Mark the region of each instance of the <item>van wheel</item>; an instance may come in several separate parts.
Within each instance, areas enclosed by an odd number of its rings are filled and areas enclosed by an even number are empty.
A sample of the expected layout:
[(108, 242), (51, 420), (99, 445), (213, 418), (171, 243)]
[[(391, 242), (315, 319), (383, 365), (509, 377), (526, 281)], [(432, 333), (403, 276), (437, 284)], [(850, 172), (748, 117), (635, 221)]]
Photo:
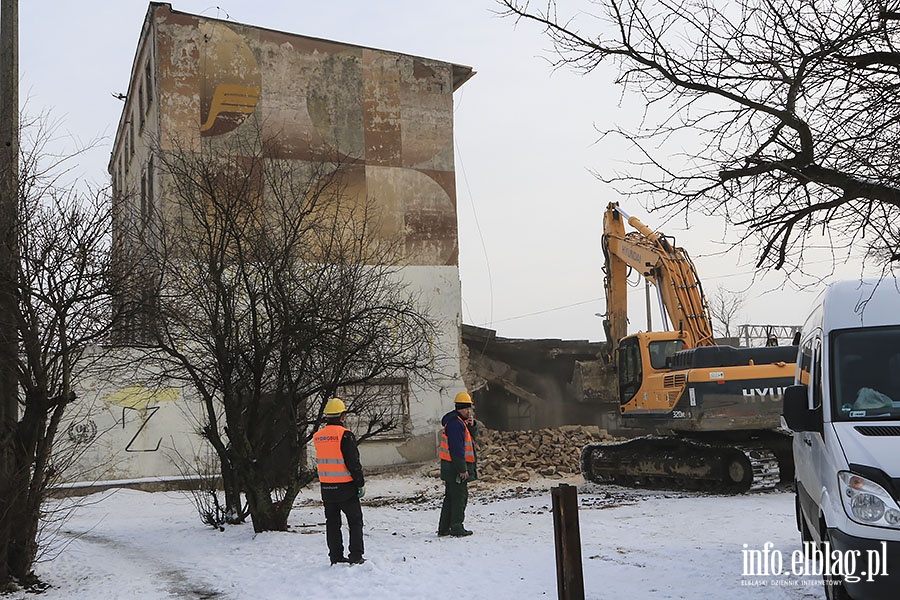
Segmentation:
[[(823, 580), (826, 600), (852, 600), (844, 586), (842, 576), (838, 575), (827, 576), (823, 575)], [(829, 547), (831, 541), (823, 522), (823, 542), (829, 542)]]

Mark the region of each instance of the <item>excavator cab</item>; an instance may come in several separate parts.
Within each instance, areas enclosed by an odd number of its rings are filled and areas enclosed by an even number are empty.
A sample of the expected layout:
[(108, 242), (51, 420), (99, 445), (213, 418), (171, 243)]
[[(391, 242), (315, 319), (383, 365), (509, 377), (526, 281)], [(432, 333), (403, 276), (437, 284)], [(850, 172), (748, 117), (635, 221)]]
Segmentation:
[(647, 385), (647, 376), (670, 371), (673, 356), (688, 346), (680, 332), (669, 332), (639, 333), (621, 339), (617, 349), (618, 383), (620, 404), (624, 406), (630, 403), (639, 392), (646, 395), (647, 390), (641, 391)]

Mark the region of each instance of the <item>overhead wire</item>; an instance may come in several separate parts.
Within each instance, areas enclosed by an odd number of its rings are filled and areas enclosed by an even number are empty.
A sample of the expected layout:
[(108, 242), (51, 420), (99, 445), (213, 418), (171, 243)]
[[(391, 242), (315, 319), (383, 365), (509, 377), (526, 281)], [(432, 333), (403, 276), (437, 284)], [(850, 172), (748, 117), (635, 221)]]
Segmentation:
[(562, 306), (542, 310), (522, 315), (495, 320), (493, 323), (500, 323), (525, 318), (556, 311), (561, 310), (602, 300), (604, 298), (593, 298), (595, 299), (586, 300)]
[[(605, 297), (600, 297), (545, 309), (525, 314), (508, 317), (491, 322), (493, 323), (501, 323), (526, 318), (557, 311), (594, 302), (605, 300)], [(635, 294), (645, 294), (644, 288), (640, 287), (640, 278), (634, 283), (627, 281), (630, 288), (627, 293), (630, 295)], [(712, 280), (716, 280), (739, 276), (749, 275), (757, 271), (755, 269), (748, 271), (728, 274), (711, 278)], [(816, 263), (822, 263), (827, 262), (827, 260), (823, 260)], [(483, 325), (490, 325), (490, 323), (486, 323)]]
[[(488, 321), (486, 325), (493, 325), (493, 308), (494, 304), (492, 276), (489, 257), (480, 223), (475, 205), (475, 201), (468, 180), (459, 142), (456, 140), (454, 144), (455, 150), (463, 181), (469, 201), (484, 257), (487, 277), (488, 281), (489, 307)], [(465, 304), (467, 311), (469, 307)], [(471, 312), (468, 317), (471, 319)]]

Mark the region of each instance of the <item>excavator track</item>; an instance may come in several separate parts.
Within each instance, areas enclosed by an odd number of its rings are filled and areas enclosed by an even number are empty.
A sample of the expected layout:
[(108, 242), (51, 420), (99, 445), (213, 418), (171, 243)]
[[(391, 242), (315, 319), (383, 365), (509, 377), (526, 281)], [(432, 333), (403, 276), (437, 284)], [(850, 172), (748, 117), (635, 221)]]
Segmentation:
[(598, 483), (614, 483), (631, 487), (682, 490), (702, 490), (718, 493), (737, 494), (774, 488), (781, 479), (778, 459), (775, 453), (764, 444), (751, 441), (739, 444), (730, 444), (726, 442), (711, 442), (676, 436), (645, 436), (621, 442), (605, 444), (589, 444), (581, 450), (581, 471), (586, 480)]

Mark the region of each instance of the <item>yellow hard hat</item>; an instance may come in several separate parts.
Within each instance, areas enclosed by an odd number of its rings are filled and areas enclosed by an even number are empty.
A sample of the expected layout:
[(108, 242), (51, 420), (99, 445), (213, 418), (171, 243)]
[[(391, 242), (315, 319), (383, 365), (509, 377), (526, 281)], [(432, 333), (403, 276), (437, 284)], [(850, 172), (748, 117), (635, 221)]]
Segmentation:
[(344, 403), (341, 399), (337, 398), (332, 398), (326, 403), (324, 411), (325, 416), (338, 416), (347, 411)]
[(471, 396), (466, 392), (459, 392), (455, 397), (455, 404), (466, 404), (471, 405), (473, 402)]

